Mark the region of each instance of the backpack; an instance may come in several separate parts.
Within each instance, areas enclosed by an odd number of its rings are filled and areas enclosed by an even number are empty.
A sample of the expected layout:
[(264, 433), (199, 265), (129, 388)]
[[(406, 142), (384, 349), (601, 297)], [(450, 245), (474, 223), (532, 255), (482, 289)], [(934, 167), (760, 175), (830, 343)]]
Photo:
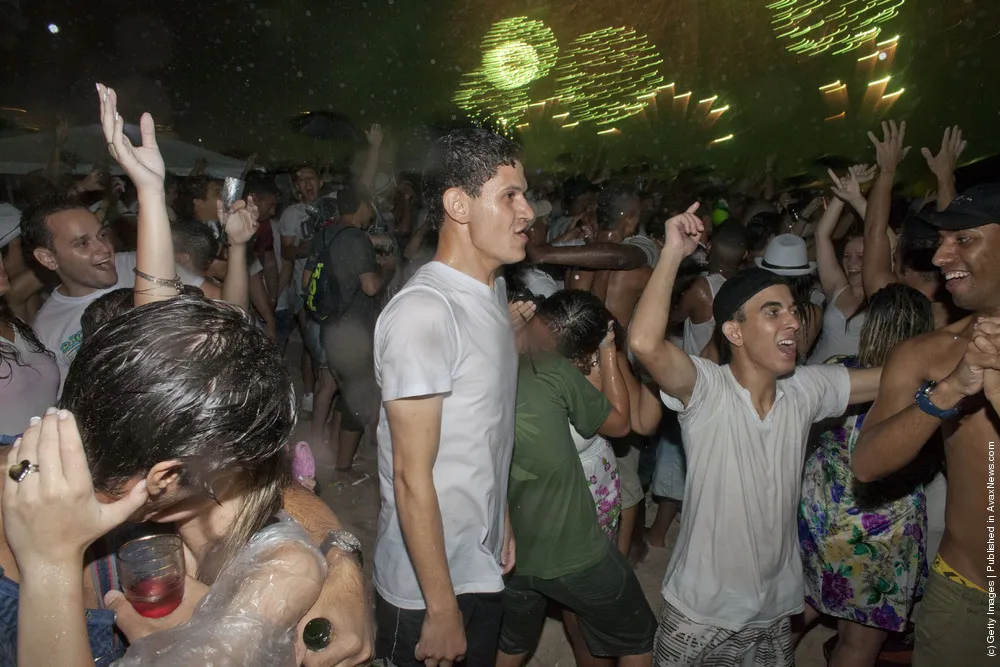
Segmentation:
[(324, 323), (338, 318), (350, 305), (354, 297), (344, 303), (341, 297), (340, 283), (329, 263), (331, 258), (330, 248), (337, 237), (347, 226), (340, 227), (327, 227), (321, 230), (322, 238), (322, 249), (317, 258), (316, 264), (311, 274), (308, 284), (305, 297), (305, 308), (315, 322)]

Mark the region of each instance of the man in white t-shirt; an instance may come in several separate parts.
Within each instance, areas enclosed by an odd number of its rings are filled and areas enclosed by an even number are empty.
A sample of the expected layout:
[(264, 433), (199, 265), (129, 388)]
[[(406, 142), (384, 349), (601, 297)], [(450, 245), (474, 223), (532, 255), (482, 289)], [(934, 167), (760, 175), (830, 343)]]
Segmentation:
[(804, 598), (796, 522), (806, 441), (811, 423), (843, 414), (849, 404), (871, 401), (877, 392), (881, 369), (850, 370), (840, 366), (796, 367), (796, 332), (800, 326), (791, 292), (780, 276), (759, 268), (745, 270), (728, 279), (715, 296), (712, 313), (725, 338), (721, 366), (689, 354), (664, 337), (671, 291), (681, 261), (695, 250), (703, 225), (692, 208), (666, 222), (666, 245), (635, 313), (629, 335), (630, 348), (658, 382), (667, 408), (678, 411), (687, 463), (684, 522), (661, 589), (664, 599), (655, 646), (656, 667), (700, 665), (759, 665), (779, 667), (795, 664), (789, 617), (802, 611)]
[(375, 655), (401, 667), (429, 664), (450, 665), (463, 657), (470, 666), (494, 665), (502, 608), (503, 574), (514, 566), (514, 543), (506, 516), (508, 477), (513, 445), (517, 358), (503, 280), (493, 278), (501, 266), (522, 261), (533, 212), (524, 196), (526, 184), (518, 147), (508, 140), (480, 128), (448, 134), (436, 144), (424, 182), (430, 223), (441, 229), (435, 260), (422, 267), (387, 305), (376, 325), (374, 352), (376, 372), (383, 399), (378, 435), (381, 506), (374, 560), (377, 635)]
[[(54, 353), (60, 370), (60, 389), (82, 339), (80, 319), (87, 306), (101, 296), (115, 289), (135, 286), (136, 253), (116, 253), (107, 239), (107, 230), (89, 210), (70, 197), (58, 196), (42, 200), (24, 212), (21, 225), (24, 253), (31, 256), (40, 264), (58, 275), (60, 283), (38, 312), (32, 327), (47, 349)], [(177, 266), (177, 274), (185, 284), (200, 287), (204, 280)]]

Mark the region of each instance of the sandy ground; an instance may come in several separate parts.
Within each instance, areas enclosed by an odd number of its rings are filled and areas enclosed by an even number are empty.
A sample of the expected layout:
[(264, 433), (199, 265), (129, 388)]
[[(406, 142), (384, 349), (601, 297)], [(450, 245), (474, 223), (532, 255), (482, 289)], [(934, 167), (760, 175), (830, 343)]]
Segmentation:
[[(378, 492), (376, 455), (372, 447), (362, 443), (354, 468), (371, 477), (353, 486), (324, 486), (320, 491), (320, 495), (334, 511), (346, 529), (355, 534), (361, 542), (366, 556), (372, 553), (377, 526)], [(666, 547), (661, 549), (651, 548), (647, 557), (635, 570), (654, 613), (658, 613), (662, 600), (659, 593), (664, 573), (677, 536), (678, 526), (676, 521), (667, 535)], [(572, 667), (575, 663), (569, 643), (566, 638), (560, 621), (550, 618), (546, 623), (540, 642), (529, 664), (533, 667)], [(832, 630), (821, 626), (811, 631), (801, 643), (796, 654), (796, 664), (800, 667), (824, 667), (826, 663), (822, 654), (822, 644), (833, 634)], [(290, 344), (287, 357), (293, 377), (298, 379), (298, 362), (301, 349), (296, 336)], [(295, 441), (302, 439), (308, 440), (310, 413), (301, 413)], [(650, 504), (647, 509), (647, 522), (651, 523), (655, 514), (655, 505)], [(371, 578), (371, 558), (365, 558), (365, 565), (369, 582)], [(323, 458), (323, 452), (317, 452), (317, 458)]]

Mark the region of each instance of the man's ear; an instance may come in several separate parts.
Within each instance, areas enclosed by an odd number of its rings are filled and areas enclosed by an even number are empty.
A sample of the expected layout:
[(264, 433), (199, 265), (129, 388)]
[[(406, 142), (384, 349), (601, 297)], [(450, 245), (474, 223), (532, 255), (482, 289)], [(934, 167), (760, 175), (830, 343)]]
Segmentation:
[(179, 460), (171, 460), (157, 463), (151, 468), (146, 477), (148, 493), (151, 498), (167, 494), (179, 487), (184, 463)]
[(471, 197), (459, 188), (456, 187), (447, 189), (443, 195), (443, 207), (447, 216), (462, 224), (466, 224), (470, 221), (471, 213)]
[(744, 343), (742, 335), (742, 331), (739, 323), (733, 320), (725, 322), (722, 326), (722, 331), (727, 340), (735, 347), (742, 347)]
[(33, 250), (33, 257), (43, 266), (52, 271), (57, 271), (58, 267), (58, 262), (53, 252), (47, 248), (40, 247)]

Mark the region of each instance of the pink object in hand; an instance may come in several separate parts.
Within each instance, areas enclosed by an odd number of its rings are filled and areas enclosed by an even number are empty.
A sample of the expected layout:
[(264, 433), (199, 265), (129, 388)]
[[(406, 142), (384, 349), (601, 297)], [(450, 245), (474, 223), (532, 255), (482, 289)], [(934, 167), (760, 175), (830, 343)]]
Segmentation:
[(315, 477), (315, 461), (309, 445), (304, 440), (295, 445), (292, 463), (292, 472), (294, 479), (298, 481), (303, 479)]

